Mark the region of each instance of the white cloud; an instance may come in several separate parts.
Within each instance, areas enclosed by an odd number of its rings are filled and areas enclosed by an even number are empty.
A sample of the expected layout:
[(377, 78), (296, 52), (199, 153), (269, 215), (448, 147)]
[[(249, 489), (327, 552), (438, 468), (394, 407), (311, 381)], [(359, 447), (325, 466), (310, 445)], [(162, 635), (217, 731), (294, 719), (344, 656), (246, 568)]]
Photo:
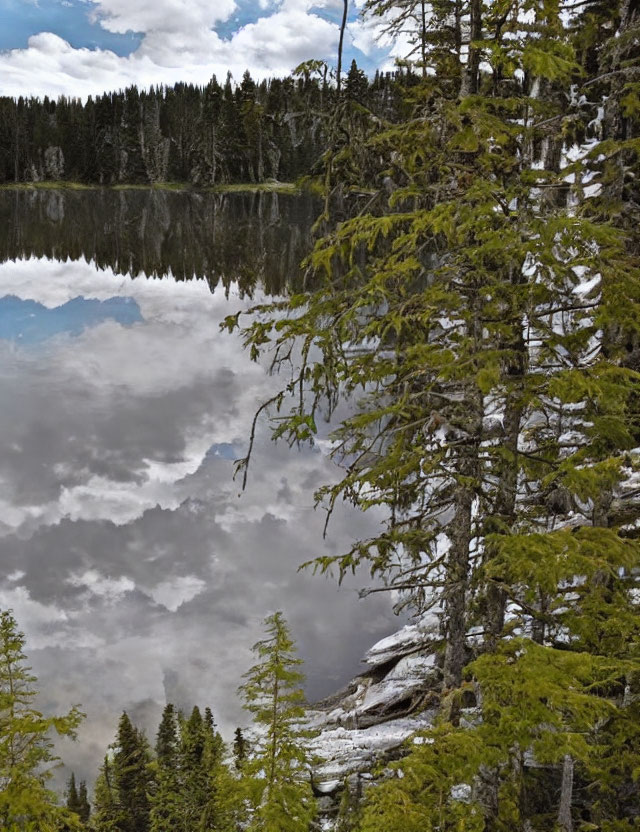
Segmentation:
[(250, 56), (259, 65), (273, 68), (281, 73), (291, 68), (307, 58), (325, 56), (333, 52), (336, 26), (320, 17), (295, 8), (286, 8), (268, 17), (264, 17), (243, 27), (234, 37), (232, 41), (234, 50), (240, 54)]
[(42, 32), (29, 38), (27, 48), (0, 53), (0, 94), (17, 96), (26, 94), (55, 97), (62, 94), (84, 97), (134, 84), (145, 87), (155, 84), (171, 84), (179, 81), (206, 84), (213, 74), (222, 79), (229, 70), (238, 79), (247, 67), (256, 78), (288, 74), (293, 67), (307, 58), (332, 58), (336, 52), (337, 27), (311, 10), (334, 5), (335, 0), (314, 3), (309, 0), (286, 0), (273, 11), (242, 27), (227, 39), (221, 38), (213, 27), (229, 18), (235, 8), (233, 0), (141, 0), (133, 4), (127, 0), (94, 0), (92, 15), (103, 28), (115, 33), (142, 32), (143, 37), (138, 49), (128, 56), (120, 56), (107, 49), (75, 48), (53, 32)]
[(131, 31), (148, 33), (162, 31), (171, 35), (178, 31), (198, 31), (212, 27), (215, 23), (226, 21), (236, 9), (235, 0), (217, 0), (213, 3), (208, 0), (137, 0), (134, 4), (129, 0), (92, 0), (95, 7), (90, 16), (92, 20), (99, 21), (102, 27), (114, 33), (124, 33)]
[(72, 586), (85, 588), (92, 594), (104, 599), (108, 602), (113, 603), (117, 601), (125, 594), (135, 589), (135, 584), (130, 578), (123, 576), (115, 579), (101, 574), (96, 569), (89, 569), (80, 574), (72, 574), (66, 581)]
[(56, 634), (60, 626), (65, 624), (68, 620), (67, 613), (52, 604), (45, 604), (33, 599), (28, 589), (23, 586), (5, 588), (0, 585), (0, 608), (12, 610), (20, 630), (29, 632), (29, 645), (34, 648), (40, 648), (56, 644), (59, 639)]
[[(129, 297), (138, 304), (143, 322), (125, 327), (110, 319), (72, 338), (64, 335), (48, 340), (46, 354), (38, 352), (34, 361), (44, 361), (46, 370), (37, 395), (54, 400), (61, 389), (79, 391), (87, 413), (109, 413), (146, 398), (158, 409), (166, 396), (189, 395), (193, 388), (214, 390), (221, 380), (243, 377), (235, 400), (203, 398), (197, 416), (188, 423), (178, 422), (167, 427), (177, 443), (173, 457), (153, 456), (153, 448), (128, 461), (135, 476), (123, 478), (90, 470), (73, 455), (56, 461), (52, 470), (61, 486), (54, 495), (40, 504), (15, 499), (15, 485), (0, 478), (0, 503), (5, 533), (26, 524), (31, 528), (58, 523), (63, 517), (76, 520), (109, 520), (119, 526), (130, 522), (155, 506), (174, 510), (184, 497), (178, 484), (199, 469), (212, 445), (248, 436), (251, 418), (260, 400), (267, 397), (274, 383), (259, 365), (248, 361), (235, 340), (219, 330), (219, 320), (250, 302), (232, 296), (227, 298), (222, 287), (212, 294), (207, 281), (176, 281), (171, 278), (153, 280), (122, 278), (109, 269), (100, 271), (83, 261), (62, 263), (34, 258), (0, 265), (0, 296), (10, 294), (54, 308), (78, 296), (102, 300), (116, 296)], [(30, 349), (11, 348), (0, 377), (12, 389), (20, 389), (34, 369)], [(96, 449), (96, 453), (116, 454), (124, 438), (109, 432), (109, 447)], [(88, 434), (83, 441), (97, 445), (100, 441)]]
[(171, 612), (176, 612), (181, 605), (192, 600), (204, 591), (206, 585), (204, 581), (196, 576), (192, 575), (179, 576), (171, 580), (164, 581), (152, 588), (149, 593), (155, 602), (163, 606)]

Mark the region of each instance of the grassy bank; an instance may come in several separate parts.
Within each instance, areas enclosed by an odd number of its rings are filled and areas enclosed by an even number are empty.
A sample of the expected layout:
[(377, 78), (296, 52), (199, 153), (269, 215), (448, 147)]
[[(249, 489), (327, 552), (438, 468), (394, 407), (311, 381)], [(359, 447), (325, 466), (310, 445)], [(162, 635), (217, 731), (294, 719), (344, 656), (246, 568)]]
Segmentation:
[(199, 192), (230, 193), (240, 193), (263, 192), (290, 194), (299, 192), (300, 188), (296, 184), (273, 181), (257, 183), (224, 184), (212, 186), (199, 187), (186, 183), (179, 183), (173, 182), (149, 184), (120, 184), (105, 186), (60, 180), (56, 181), (50, 181), (15, 183), (5, 183), (0, 185), (0, 190), (62, 190), (85, 191), (102, 189), (109, 190), (158, 190), (180, 192), (194, 191)]

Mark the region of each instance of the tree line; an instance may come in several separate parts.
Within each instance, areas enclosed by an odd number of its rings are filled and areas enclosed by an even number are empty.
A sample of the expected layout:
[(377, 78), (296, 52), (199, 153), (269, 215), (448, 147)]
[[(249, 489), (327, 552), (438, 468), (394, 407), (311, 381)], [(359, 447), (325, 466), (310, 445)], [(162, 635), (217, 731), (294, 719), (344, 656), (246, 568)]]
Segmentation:
[[(307, 174), (328, 146), (327, 123), (336, 103), (336, 88), (330, 83), (327, 64), (312, 60), (300, 66), (291, 77), (255, 82), (247, 70), (240, 83), (234, 83), (229, 74), (222, 85), (214, 76), (205, 87), (182, 83), (140, 90), (135, 86), (82, 101), (71, 98), (0, 98), (0, 183), (61, 180), (100, 184), (181, 182), (201, 186), (234, 183), (254, 183), (272, 179), (291, 182)], [(397, 94), (400, 73), (378, 73), (370, 82), (354, 62), (343, 85), (346, 95), (381, 114), (390, 115), (402, 100)]]

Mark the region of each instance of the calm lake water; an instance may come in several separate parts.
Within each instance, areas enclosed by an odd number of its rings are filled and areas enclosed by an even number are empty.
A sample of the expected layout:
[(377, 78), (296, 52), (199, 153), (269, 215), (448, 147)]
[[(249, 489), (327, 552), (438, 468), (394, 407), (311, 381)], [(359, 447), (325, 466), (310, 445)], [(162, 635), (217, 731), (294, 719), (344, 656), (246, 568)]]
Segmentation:
[(42, 708), (62, 710), (80, 702), (89, 716), (77, 743), (60, 748), (65, 760), (90, 781), (124, 707), (152, 735), (164, 703), (211, 705), (227, 739), (237, 724), (247, 724), (234, 692), (252, 661), (250, 647), (261, 635), (261, 619), (276, 609), (284, 610), (305, 658), (310, 699), (332, 692), (359, 670), (359, 659), (370, 644), (397, 628), (387, 599), (378, 594), (359, 602), (356, 581), (341, 588), (296, 569), (314, 555), (342, 552), (353, 538), (371, 533), (377, 520), (342, 509), (335, 514), (326, 541), (322, 537), (323, 514), (313, 510), (313, 490), (336, 473), (320, 446), (296, 452), (271, 442), (266, 424), (261, 425), (248, 490), (242, 495), (232, 477), (234, 460), (243, 454), (255, 406), (274, 391), (278, 382), (245, 355), (239, 339), (219, 331), (223, 317), (250, 305), (250, 298), (302, 284), (298, 263), (309, 246), (316, 206), (311, 198), (268, 194), (219, 196), (169, 192), (96, 190), (89, 192), (0, 191), (0, 529), (1, 541), (0, 606), (13, 608), (28, 641), (29, 658), (40, 680)]

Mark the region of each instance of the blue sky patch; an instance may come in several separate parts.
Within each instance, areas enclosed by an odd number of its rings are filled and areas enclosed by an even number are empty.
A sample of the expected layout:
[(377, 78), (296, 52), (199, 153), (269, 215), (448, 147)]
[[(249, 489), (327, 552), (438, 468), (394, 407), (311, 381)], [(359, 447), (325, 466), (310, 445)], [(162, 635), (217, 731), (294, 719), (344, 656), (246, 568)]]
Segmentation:
[(65, 333), (75, 336), (80, 335), (84, 330), (107, 320), (114, 320), (124, 326), (128, 326), (143, 320), (138, 303), (131, 297), (115, 297), (102, 301), (77, 297), (58, 307), (49, 308), (33, 300), (24, 300), (12, 295), (8, 295), (0, 298), (0, 339), (16, 341), (22, 344), (35, 344), (40, 343), (58, 334)]
[(0, 0), (0, 50), (6, 50), (26, 47), (29, 37), (44, 31), (53, 32), (70, 43), (75, 48), (95, 48), (108, 49), (121, 56), (127, 56), (137, 49), (142, 39), (142, 34), (130, 32), (123, 34), (111, 33), (102, 28), (99, 23), (91, 23), (89, 17), (91, 5), (81, 0), (12, 0)]
[(238, 454), (234, 445), (230, 443), (215, 443), (208, 449), (206, 456), (209, 457), (219, 457), (223, 459), (232, 461), (238, 459)]

